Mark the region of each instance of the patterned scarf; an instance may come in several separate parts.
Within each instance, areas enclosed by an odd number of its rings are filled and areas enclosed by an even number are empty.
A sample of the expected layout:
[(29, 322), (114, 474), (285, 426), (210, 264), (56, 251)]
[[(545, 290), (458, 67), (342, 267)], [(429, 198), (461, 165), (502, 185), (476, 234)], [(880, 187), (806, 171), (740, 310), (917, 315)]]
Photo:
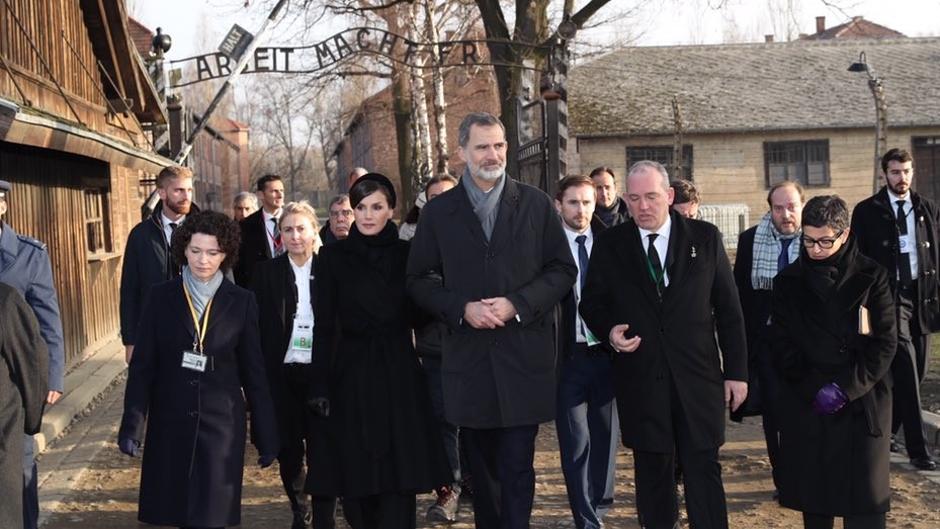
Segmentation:
[[(772, 223), (771, 212), (767, 212), (758, 224), (754, 238), (752, 267), (751, 274), (752, 287), (756, 290), (772, 290), (773, 280), (778, 272), (777, 268), (778, 258), (782, 248), (781, 239), (790, 239), (798, 237), (801, 232), (797, 231), (794, 235), (787, 236), (781, 235)], [(788, 263), (794, 262), (799, 255), (801, 245), (795, 240), (788, 248)]]

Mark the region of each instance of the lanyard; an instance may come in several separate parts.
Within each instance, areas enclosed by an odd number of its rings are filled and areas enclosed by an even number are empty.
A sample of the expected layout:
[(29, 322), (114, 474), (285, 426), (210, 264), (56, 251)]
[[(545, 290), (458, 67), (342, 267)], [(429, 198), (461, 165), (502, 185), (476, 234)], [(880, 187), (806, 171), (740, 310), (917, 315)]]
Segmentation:
[(200, 323), (195, 311), (189, 291), (184, 283), (183, 287), (185, 296), (189, 307), (194, 326), (195, 334), (194, 348), (198, 346), (197, 352), (202, 355), (204, 339), (206, 332), (212, 303), (214, 298), (210, 300), (205, 309), (202, 322)]

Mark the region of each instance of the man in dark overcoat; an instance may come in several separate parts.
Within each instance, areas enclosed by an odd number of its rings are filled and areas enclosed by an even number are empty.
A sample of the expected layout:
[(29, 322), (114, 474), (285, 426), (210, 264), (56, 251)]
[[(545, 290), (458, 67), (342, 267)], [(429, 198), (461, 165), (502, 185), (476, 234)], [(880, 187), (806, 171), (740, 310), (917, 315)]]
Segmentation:
[(930, 333), (940, 330), (940, 305), (938, 293), (938, 280), (940, 213), (936, 204), (911, 189), (914, 176), (913, 159), (907, 151), (895, 148), (885, 153), (881, 162), (886, 184), (880, 191), (859, 203), (853, 211), (851, 228), (861, 253), (875, 260), (889, 271), (888, 277), (895, 297), (898, 323), (898, 350), (892, 365), (894, 384), (894, 406), (892, 432), (896, 433), (903, 425), (905, 446), (912, 465), (923, 470), (935, 470), (937, 465), (928, 452), (921, 410), (919, 387), (926, 372), (930, 346)]
[(48, 394), (49, 355), (33, 311), (19, 293), (9, 285), (0, 282), (0, 353), (0, 498), (0, 527), (15, 529), (24, 527), (22, 461), (24, 434), (31, 443), (31, 436), (40, 430), (43, 410)]
[(235, 283), (244, 288), (251, 288), (253, 270), (257, 263), (273, 258), (283, 253), (283, 249), (278, 224), (284, 202), (284, 184), (281, 177), (275, 174), (261, 176), (257, 183), (257, 191), (262, 207), (244, 219), (239, 223), (242, 238), (239, 250), (239, 257), (234, 269)]
[(601, 234), (594, 244), (580, 311), (589, 329), (615, 351), (613, 376), (623, 442), (634, 451), (638, 514), (648, 529), (669, 529), (679, 526), (675, 477), (675, 452), (683, 469), (687, 510), (692, 527), (699, 529), (727, 528), (727, 512), (717, 448), (724, 443), (725, 409), (736, 409), (747, 395), (747, 365), (744, 323), (731, 269), (718, 228), (707, 222), (684, 218), (669, 208), (674, 197), (665, 167), (655, 161), (636, 162), (628, 174), (626, 197), (632, 219)]
[(773, 281), (779, 271), (799, 257), (800, 221), (804, 198), (803, 187), (796, 181), (783, 181), (770, 187), (767, 198), (769, 208), (758, 224), (742, 232), (738, 238), (737, 253), (734, 265), (734, 275), (745, 320), (749, 360), (749, 394), (745, 403), (730, 418), (739, 422), (746, 416), (760, 415), (775, 488), (774, 496), (778, 496), (779, 485), (778, 478), (779, 427), (776, 410), (779, 376), (771, 360), (770, 339), (770, 323)]
[(505, 173), (506, 143), (504, 126), (496, 117), (483, 113), (471, 113), (459, 126), (459, 153), (468, 166), (459, 185), (425, 205), (412, 246), (408, 267), (408, 288), (413, 300), (449, 326), (443, 339), (442, 372), (446, 419), (465, 432), (474, 484), (474, 512), (477, 529), (528, 528), (534, 494), (534, 444), (539, 424), (555, 417), (555, 318), (557, 302), (572, 288), (577, 272), (563, 230), (550, 198), (538, 189), (515, 181)]
[(185, 220), (190, 211), (197, 212), (198, 208), (192, 203), (193, 191), (193, 173), (186, 167), (168, 166), (157, 175), (156, 187), (161, 201), (151, 216), (143, 220), (132, 229), (126, 243), (120, 283), (120, 318), (121, 336), (125, 349), (126, 363), (130, 362), (136, 340), (137, 329), (146, 296), (153, 285), (179, 276), (180, 266), (173, 259), (170, 253), (170, 241), (173, 233)]
[[(48, 381), (49, 389), (45, 403), (50, 406), (56, 403), (64, 391), (65, 351), (62, 325), (50, 258), (45, 244), (33, 238), (17, 233), (11, 226), (0, 220), (0, 281), (16, 289), (24, 298), (32, 310), (39, 324), (40, 332), (47, 347)], [(35, 529), (38, 524), (39, 509), (37, 467), (34, 456), (35, 443), (31, 435), (27, 435), (24, 440), (23, 469), (24, 482), (23, 487), (24, 529)], [(7, 195), (11, 190), (11, 185), (5, 181), (0, 181), (0, 219), (6, 215), (8, 208)]]

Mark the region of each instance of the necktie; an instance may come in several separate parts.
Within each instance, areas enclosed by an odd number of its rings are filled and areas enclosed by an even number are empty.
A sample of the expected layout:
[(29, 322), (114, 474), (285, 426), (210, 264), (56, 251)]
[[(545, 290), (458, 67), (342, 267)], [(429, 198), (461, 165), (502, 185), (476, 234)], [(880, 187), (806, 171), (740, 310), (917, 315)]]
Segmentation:
[(647, 250), (647, 255), (651, 276), (656, 286), (657, 292), (661, 297), (664, 287), (664, 274), (659, 254), (655, 247), (654, 242), (659, 235), (655, 233), (648, 234), (649, 240)]
[(583, 291), (585, 283), (589, 260), (589, 256), (586, 247), (586, 235), (580, 235), (575, 238), (575, 240), (578, 245), (579, 275), (579, 285), (583, 296)]
[(274, 256), (279, 256), (282, 252), (282, 243), (281, 236), (279, 231), (278, 222), (278, 218), (273, 217), (270, 219), (274, 226), (272, 231), (272, 235), (274, 250)]
[(789, 263), (789, 258), (788, 251), (789, 247), (793, 240), (793, 238), (788, 239), (780, 239), (782, 247), (780, 254), (778, 255), (777, 268), (777, 272), (782, 271)]
[(178, 226), (178, 224), (174, 222), (172, 222), (168, 224), (168, 225), (170, 229), (170, 233), (169, 240), (168, 242), (172, 242), (172, 237), (176, 230)]
[[(902, 247), (898, 257), (898, 269), (899, 279), (902, 285), (910, 285), (913, 280), (911, 269), (910, 256), (909, 254), (910, 248)], [(907, 216), (904, 211), (904, 200), (897, 200), (897, 216), (896, 220), (899, 236), (908, 236)], [(909, 245), (911, 242), (909, 237), (903, 237), (903, 241)]]

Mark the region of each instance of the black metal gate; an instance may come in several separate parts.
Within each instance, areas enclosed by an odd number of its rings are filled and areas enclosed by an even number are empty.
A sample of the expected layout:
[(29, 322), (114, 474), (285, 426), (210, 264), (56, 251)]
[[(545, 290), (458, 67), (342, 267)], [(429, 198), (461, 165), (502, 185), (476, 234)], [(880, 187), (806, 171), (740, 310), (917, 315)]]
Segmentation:
[(563, 99), (538, 100), (526, 103), (520, 97), (517, 101), (518, 161), (518, 179), (523, 182), (538, 187), (551, 196), (555, 195), (558, 181), (567, 174), (567, 159), (566, 152), (568, 135), (567, 104)]

